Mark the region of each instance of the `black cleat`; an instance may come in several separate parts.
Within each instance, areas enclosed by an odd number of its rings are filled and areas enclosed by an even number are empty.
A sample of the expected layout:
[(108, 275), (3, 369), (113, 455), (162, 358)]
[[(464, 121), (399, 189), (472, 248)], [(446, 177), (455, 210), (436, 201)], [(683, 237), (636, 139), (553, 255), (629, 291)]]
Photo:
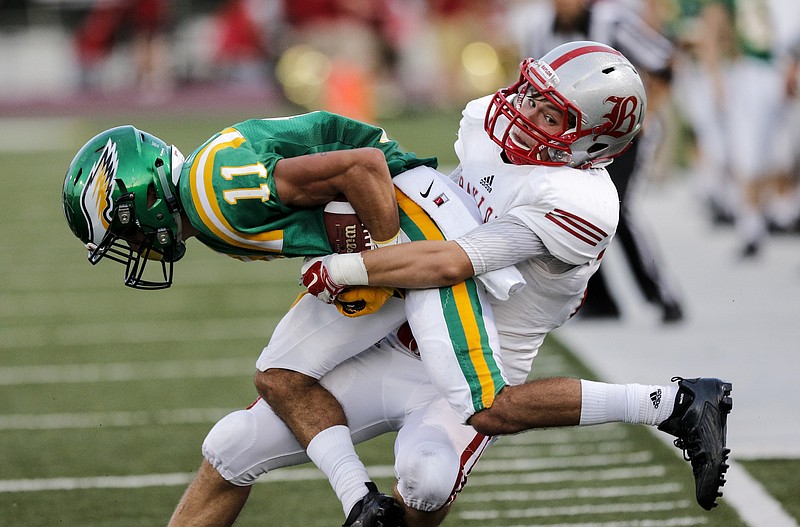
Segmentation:
[(717, 506), (716, 499), (723, 495), (719, 488), (725, 484), (725, 473), (728, 469), (727, 461), (730, 450), (725, 448), (726, 440), (727, 416), (733, 405), (730, 395), (732, 384), (715, 378), (706, 378), (684, 379), (675, 376), (672, 381), (678, 381), (679, 388), (674, 409), (670, 417), (659, 425), (658, 429), (677, 437), (674, 442), (675, 446), (683, 450), (685, 459), (691, 462), (696, 485), (696, 498), (699, 505), (707, 511)]
[(392, 497), (379, 492), (376, 485), (372, 482), (366, 482), (365, 484), (369, 490), (368, 494), (357, 503), (350, 512), (342, 527), (406, 527), (403, 519), (404, 511), (400, 504)]

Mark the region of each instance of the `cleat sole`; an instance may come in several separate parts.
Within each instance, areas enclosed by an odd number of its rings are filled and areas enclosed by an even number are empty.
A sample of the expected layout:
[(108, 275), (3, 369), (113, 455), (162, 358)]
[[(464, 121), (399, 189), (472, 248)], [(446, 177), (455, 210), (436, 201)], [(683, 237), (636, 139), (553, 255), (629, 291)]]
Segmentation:
[(733, 405), (733, 399), (729, 396), (724, 396), (720, 402), (719, 407), (720, 411), (726, 414), (730, 413), (732, 409)]

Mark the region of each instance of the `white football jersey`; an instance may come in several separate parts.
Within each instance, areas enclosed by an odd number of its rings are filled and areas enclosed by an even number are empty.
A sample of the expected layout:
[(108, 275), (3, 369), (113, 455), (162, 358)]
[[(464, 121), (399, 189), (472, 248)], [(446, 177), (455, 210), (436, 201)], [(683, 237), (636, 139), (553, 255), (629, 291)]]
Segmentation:
[(528, 284), (505, 302), (498, 302), (493, 307), (502, 345), (504, 366), (510, 381), (515, 384), (525, 380), (535, 356), (547, 333), (558, 327), (575, 314), (581, 303), (589, 278), (596, 270), (603, 253), (615, 233), (619, 214), (619, 197), (605, 168), (580, 169), (531, 165), (515, 165), (503, 162), (500, 148), (490, 139), (483, 125), (490, 96), (469, 102), (464, 111), (455, 147), (462, 169), (457, 183), (473, 197), (485, 222), (510, 214), (522, 220), (542, 241), (549, 252), (560, 260), (576, 266), (561, 274), (551, 274), (542, 263), (532, 259), (516, 264)]

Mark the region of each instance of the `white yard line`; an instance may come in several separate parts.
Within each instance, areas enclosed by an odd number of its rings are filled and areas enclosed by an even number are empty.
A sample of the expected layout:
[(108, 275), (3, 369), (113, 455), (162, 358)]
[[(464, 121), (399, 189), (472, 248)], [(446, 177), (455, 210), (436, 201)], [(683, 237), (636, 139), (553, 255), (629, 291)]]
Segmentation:
[[(120, 476), (46, 478), (29, 479), (0, 480), (0, 493), (29, 492), (85, 489), (140, 488), (167, 486), (186, 486), (192, 479), (195, 473), (169, 473), (165, 474), (151, 474)], [(274, 471), (259, 479), (258, 483), (321, 480), (326, 478), (317, 468), (296, 468)], [(374, 477), (391, 477), (394, 473), (393, 466), (368, 466), (369, 473)]]
[(749, 527), (798, 527), (798, 522), (783, 509), (782, 505), (770, 495), (760, 483), (756, 480), (740, 465), (734, 461), (729, 461), (730, 467), (727, 474), (727, 482), (724, 488), (725, 499), (739, 514)]
[[(257, 339), (261, 342), (266, 342), (265, 327), (266, 316), (259, 317), (215, 318), (211, 324), (207, 318), (201, 317), (176, 324), (150, 323), (146, 332), (142, 332), (136, 327), (121, 326), (115, 329), (114, 342), (117, 346), (129, 345), (144, 345), (150, 343), (179, 342), (189, 340), (218, 342), (223, 341), (230, 341), (230, 335), (236, 335), (236, 339)], [(34, 325), (27, 325), (0, 327), (0, 340), (3, 344), (2, 350), (6, 351), (54, 346), (77, 346), (108, 345), (108, 327), (100, 322), (89, 321), (73, 323), (68, 327), (60, 327), (45, 331)], [(259, 348), (253, 348), (253, 362), (256, 358)], [(219, 327), (226, 327), (227, 333), (220, 333)]]
[[(666, 519), (652, 519), (621, 521), (597, 522), (585, 523), (573, 523), (547, 524), (546, 527), (690, 527), (707, 523), (707, 519), (703, 517), (677, 517)], [(521, 524), (509, 525), (506, 527), (542, 527), (542, 523), (534, 524)]]
[(641, 451), (621, 454), (594, 455), (544, 459), (522, 459), (508, 460), (482, 459), (479, 464), (482, 472), (524, 472), (548, 469), (574, 467), (581, 467), (585, 468), (642, 464), (652, 461), (653, 455), (650, 451)]
[[(502, 437), (496, 445), (524, 445), (557, 444), (595, 443), (599, 441), (619, 441), (628, 438), (628, 425), (617, 424), (605, 426), (593, 427), (590, 432), (585, 429), (553, 429), (535, 430), (515, 435)], [(494, 446), (493, 451), (498, 447)]]
[(458, 517), (463, 520), (476, 521), (503, 519), (534, 518), (540, 517), (586, 515), (595, 514), (610, 514), (667, 511), (684, 509), (692, 505), (688, 499), (671, 501), (639, 503), (617, 503), (590, 505), (580, 505), (556, 507), (532, 507), (523, 509), (487, 510), (462, 511), (458, 513)]
[(467, 503), (489, 501), (525, 501), (530, 502), (552, 500), (596, 498), (611, 498), (635, 496), (648, 496), (681, 492), (683, 486), (678, 483), (666, 483), (664, 484), (624, 486), (572, 488), (530, 491), (505, 491), (470, 493), (462, 502)]
[(492, 458), (506, 458), (515, 459), (527, 457), (565, 457), (591, 453), (596, 454), (616, 454), (631, 451), (635, 446), (633, 442), (627, 441), (617, 442), (586, 442), (563, 444), (549, 444), (541, 445), (535, 444), (526, 446), (522, 445), (504, 445), (500, 443), (492, 446)]
[(0, 430), (46, 430), (124, 427), (178, 424), (191, 424), (214, 423), (233, 409), (219, 408), (191, 408), (185, 409), (150, 411), (76, 413), (0, 415)]
[(484, 463), (483, 459), (476, 467), (476, 471), (469, 477), (469, 487), (501, 485), (519, 485), (546, 484), (568, 481), (572, 482), (587, 481), (610, 481), (645, 478), (660, 478), (665, 476), (666, 468), (661, 465), (654, 465), (605, 469), (601, 470), (558, 470), (516, 474), (512, 473), (502, 474), (482, 474)]
[(245, 377), (255, 370), (255, 360), (250, 358), (223, 359), (213, 359), (158, 361), (141, 362), (72, 364), (41, 366), (10, 366), (0, 368), (0, 386), (39, 384), (74, 383), (119, 382), (125, 381), (186, 378)]

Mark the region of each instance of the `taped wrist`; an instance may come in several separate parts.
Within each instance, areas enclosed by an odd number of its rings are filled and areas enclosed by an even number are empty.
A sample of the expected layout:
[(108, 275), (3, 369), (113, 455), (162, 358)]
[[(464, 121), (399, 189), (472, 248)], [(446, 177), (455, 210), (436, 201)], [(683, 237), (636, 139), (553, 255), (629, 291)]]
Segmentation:
[(367, 271), (360, 253), (353, 253), (351, 254), (334, 254), (327, 265), (329, 276), (335, 282), (341, 285), (369, 285), (368, 276)]

